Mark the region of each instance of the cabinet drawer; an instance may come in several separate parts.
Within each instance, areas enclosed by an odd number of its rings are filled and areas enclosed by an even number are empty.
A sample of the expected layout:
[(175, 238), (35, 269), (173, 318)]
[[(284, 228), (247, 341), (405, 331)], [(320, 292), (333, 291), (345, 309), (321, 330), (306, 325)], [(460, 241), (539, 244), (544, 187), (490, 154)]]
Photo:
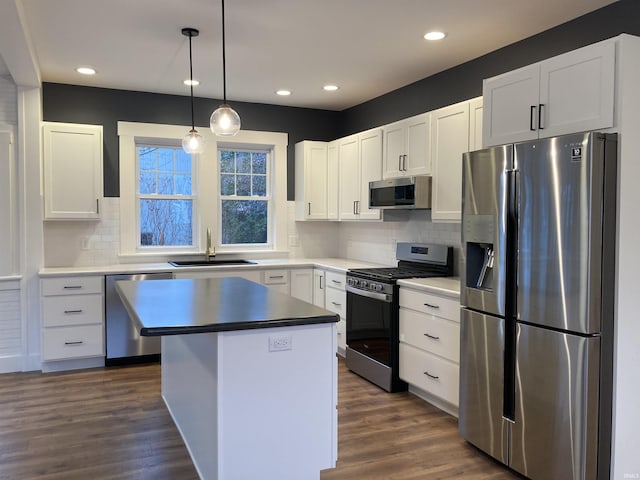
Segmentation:
[(53, 360), (57, 360), (104, 355), (104, 348), (103, 325), (87, 325), (85, 326), (76, 326), (45, 328), (43, 330), (43, 344), (42, 353), (44, 361)]
[(443, 357), (456, 363), (459, 363), (459, 355), (460, 329), (459, 324), (430, 315), (423, 314), (407, 309), (401, 308), (399, 318), (400, 341)]
[(339, 289), (344, 290), (346, 283), (346, 274), (329, 271), (327, 271), (325, 275), (326, 285), (327, 287)]
[(346, 292), (338, 290), (331, 288), (325, 289), (325, 308), (330, 311), (340, 315), (342, 318), (346, 318)]
[(458, 365), (428, 353), (406, 344), (401, 344), (399, 355), (399, 375), (401, 379), (458, 407), (459, 383), (459, 369)]
[(434, 315), (454, 321), (459, 322), (459, 316), (460, 304), (458, 300), (411, 289), (405, 288), (400, 288), (399, 301), (399, 306)]
[(289, 280), (289, 270), (272, 270), (263, 272), (263, 284), (267, 285), (282, 284), (288, 284)]
[(88, 295), (51, 296), (43, 298), (43, 323), (44, 327), (89, 324), (103, 324), (103, 296), (100, 294), (91, 294)]
[(87, 276), (85, 277), (75, 277), (53, 278), (41, 279), (42, 296), (69, 295), (99, 293), (103, 293), (104, 277), (100, 276)]

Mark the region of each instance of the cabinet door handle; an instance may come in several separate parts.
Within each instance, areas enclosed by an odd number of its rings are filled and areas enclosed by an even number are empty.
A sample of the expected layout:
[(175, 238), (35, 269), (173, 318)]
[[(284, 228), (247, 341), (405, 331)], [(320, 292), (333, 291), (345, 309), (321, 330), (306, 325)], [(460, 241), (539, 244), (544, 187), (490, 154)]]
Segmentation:
[(534, 124), (535, 115), (536, 107), (535, 105), (531, 105), (530, 108), (530, 130), (535, 132), (536, 128)]
[(323, 282), (324, 277), (320, 276), (319, 279), (319, 289), (324, 289)]
[(357, 201), (353, 201), (353, 213), (354, 215), (357, 214), (357, 206), (356, 208)]
[(359, 216), (360, 212), (360, 201), (358, 201), (360, 200), (356, 201), (357, 210), (356, 212)]
[(64, 313), (67, 314), (78, 314), (83, 312), (82, 308), (77, 310), (65, 310)]
[(430, 308), (439, 309), (440, 307), (439, 305), (435, 305), (427, 303), (422, 304)]
[(406, 154), (402, 156), (403, 158), (402, 165), (402, 169), (403, 171), (407, 171), (406, 164), (407, 155)]
[(308, 205), (308, 215), (311, 215), (311, 202), (309, 202)]
[(99, 203), (99, 199), (96, 199), (96, 213), (99, 214), (100, 212)]
[(540, 129), (544, 129), (543, 122), (544, 114), (543, 110), (545, 106), (545, 104), (539, 104), (538, 111), (538, 128)]
[(439, 379), (439, 376), (433, 375), (431, 374), (427, 371), (426, 371), (422, 373), (425, 373), (423, 374), (433, 379)]
[(68, 290), (75, 290), (84, 288), (80, 285), (66, 285), (68, 286), (64, 286), (63, 289)]
[(402, 154), (398, 155), (398, 171), (402, 171)]
[(65, 345), (71, 346), (76, 345), (80, 345), (84, 343), (83, 341), (73, 341), (69, 342), (64, 342)]
[(431, 339), (435, 340), (439, 340), (440, 337), (438, 336), (434, 336), (427, 333), (424, 333), (424, 337), (425, 336)]

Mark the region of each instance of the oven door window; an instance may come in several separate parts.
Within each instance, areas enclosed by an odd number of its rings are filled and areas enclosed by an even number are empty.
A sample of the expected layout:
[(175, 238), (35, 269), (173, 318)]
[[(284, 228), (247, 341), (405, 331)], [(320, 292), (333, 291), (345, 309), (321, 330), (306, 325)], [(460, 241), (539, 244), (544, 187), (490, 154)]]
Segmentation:
[(347, 343), (348, 347), (376, 360), (388, 366), (390, 365), (390, 350), (391, 322), (393, 314), (393, 304), (347, 292)]

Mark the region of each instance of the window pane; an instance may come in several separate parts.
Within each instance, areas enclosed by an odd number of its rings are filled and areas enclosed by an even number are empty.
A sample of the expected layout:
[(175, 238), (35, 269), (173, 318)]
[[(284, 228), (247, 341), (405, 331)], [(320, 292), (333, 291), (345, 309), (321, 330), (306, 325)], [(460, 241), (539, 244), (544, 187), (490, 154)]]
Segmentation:
[(163, 174), (158, 174), (158, 189), (157, 194), (174, 194), (174, 183), (173, 185), (174, 176), (171, 174)]
[(176, 166), (175, 170), (178, 172), (191, 172), (191, 163), (192, 159), (190, 154), (188, 154), (182, 150), (176, 150), (177, 157), (176, 160)]
[(155, 173), (141, 172), (139, 180), (139, 190), (141, 194), (156, 194), (156, 177)]
[(176, 194), (185, 195), (191, 195), (192, 191), (191, 176), (190, 174), (176, 174), (175, 181)]
[(252, 153), (252, 164), (253, 170), (252, 170), (254, 174), (266, 174), (266, 163), (267, 165), (266, 157), (266, 153)]
[(140, 199), (140, 243), (144, 246), (161, 246), (192, 245), (192, 200), (168, 200)]
[(253, 196), (266, 196), (266, 176), (253, 175)]
[(240, 173), (251, 173), (251, 152), (236, 152), (236, 156), (237, 172)]
[(174, 161), (173, 163), (174, 155), (174, 149), (166, 148), (158, 148), (158, 171), (169, 172), (174, 172)]
[(251, 196), (251, 175), (236, 175), (237, 183), (237, 196)]
[(222, 244), (250, 244), (267, 243), (267, 202), (259, 200), (222, 200)]
[(155, 170), (156, 166), (156, 152), (157, 148), (147, 147), (139, 147), (139, 161), (141, 170)]
[(235, 157), (234, 152), (225, 150), (220, 150), (220, 171), (223, 173), (235, 173)]
[(221, 195), (235, 195), (235, 175), (221, 175)]

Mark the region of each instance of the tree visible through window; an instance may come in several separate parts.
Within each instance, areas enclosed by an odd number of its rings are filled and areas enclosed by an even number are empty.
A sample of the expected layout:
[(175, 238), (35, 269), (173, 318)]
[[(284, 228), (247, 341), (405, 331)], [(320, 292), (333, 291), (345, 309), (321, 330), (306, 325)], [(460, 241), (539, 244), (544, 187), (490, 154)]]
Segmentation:
[(236, 150), (222, 147), (219, 151), (220, 174), (221, 230), (222, 244), (266, 244), (269, 238), (268, 231), (269, 202), (270, 198), (269, 185), (269, 162), (270, 152), (264, 151)]
[(191, 246), (193, 242), (193, 213), (192, 158), (179, 147), (163, 147), (138, 145), (137, 150), (139, 170), (138, 187), (140, 234), (140, 246)]

